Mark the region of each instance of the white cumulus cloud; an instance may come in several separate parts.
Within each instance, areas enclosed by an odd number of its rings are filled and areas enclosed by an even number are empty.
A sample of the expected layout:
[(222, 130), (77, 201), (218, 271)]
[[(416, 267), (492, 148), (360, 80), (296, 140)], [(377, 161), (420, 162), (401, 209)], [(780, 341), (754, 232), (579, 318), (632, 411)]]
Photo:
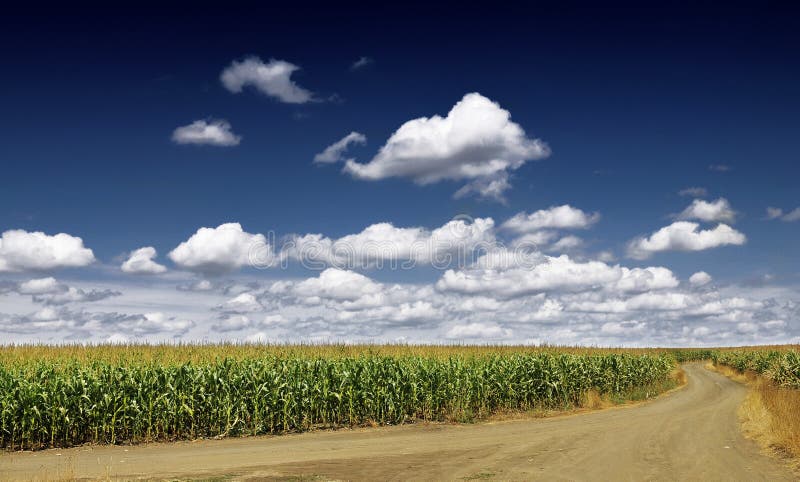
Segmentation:
[(473, 220), (455, 219), (434, 230), (430, 230), (420, 227), (397, 227), (390, 223), (377, 223), (369, 226), (360, 232), (344, 236), (334, 240), (318, 234), (310, 234), (294, 237), (282, 251), (280, 255), (301, 261), (306, 267), (319, 268), (330, 265), (342, 268), (359, 268), (382, 267), (386, 265), (390, 267), (412, 267), (417, 263), (445, 266), (465, 258), (476, 248), (494, 244), (494, 222), (492, 218), (478, 218)]
[(240, 61), (233, 61), (221, 74), (221, 81), (226, 89), (234, 93), (240, 93), (246, 85), (251, 85), (262, 93), (286, 103), (302, 104), (314, 100), (312, 93), (296, 84), (291, 78), (292, 74), (301, 67), (282, 60), (271, 59), (266, 64), (259, 57), (250, 57)]
[(246, 293), (242, 293), (230, 299), (218, 308), (222, 311), (229, 313), (246, 313), (262, 311), (263, 307), (258, 301), (254, 294), (247, 292)]
[(22, 230), (9, 230), (4, 232), (0, 238), (0, 272), (15, 272), (33, 270), (46, 270), (73, 267), (84, 267), (94, 262), (95, 258), (92, 250), (84, 247), (82, 239), (63, 233), (48, 235), (42, 232), (29, 232)]
[(633, 240), (628, 244), (628, 255), (635, 259), (645, 259), (658, 252), (669, 251), (699, 251), (729, 245), (742, 245), (746, 243), (746, 235), (725, 224), (720, 224), (713, 229), (701, 230), (698, 223), (683, 221), (679, 221), (660, 229), (647, 237), (640, 237)]
[(545, 229), (585, 229), (590, 227), (600, 219), (600, 213), (588, 213), (582, 210), (566, 204), (536, 211), (530, 214), (522, 212), (515, 215), (502, 223), (501, 228), (516, 233), (529, 233)]
[(298, 296), (307, 297), (317, 296), (341, 301), (345, 300), (352, 301), (367, 295), (378, 293), (382, 288), (380, 284), (363, 275), (350, 271), (333, 268), (327, 268), (318, 277), (306, 279), (294, 286), (293, 292)]
[(689, 283), (693, 286), (702, 286), (706, 285), (712, 281), (712, 277), (704, 271), (700, 271), (691, 275), (689, 279)]
[(446, 117), (437, 116), (423, 117), (406, 122), (393, 134), (370, 162), (360, 163), (350, 160), (346, 162), (345, 171), (356, 178), (364, 180), (377, 180), (395, 177), (410, 179), (419, 184), (428, 184), (446, 180), (493, 178), (518, 168), (528, 161), (543, 158), (550, 154), (548, 147), (541, 140), (528, 138), (522, 128), (510, 120), (510, 113), (491, 100), (477, 93), (472, 93), (464, 96), (450, 111)]
[(554, 252), (564, 252), (574, 250), (582, 246), (584, 241), (579, 237), (572, 235), (567, 236), (563, 237), (551, 245), (548, 249)]
[(47, 277), (45, 278), (33, 279), (19, 284), (17, 291), (21, 294), (40, 295), (60, 291), (64, 288), (54, 277)]
[(157, 274), (165, 272), (167, 268), (153, 260), (157, 255), (157, 250), (153, 247), (142, 247), (131, 252), (128, 258), (121, 266), (121, 270), (126, 273), (135, 274)]
[(540, 256), (538, 261), (534, 266), (518, 263), (513, 258), (509, 259), (501, 253), (489, 253), (479, 259), (474, 267), (460, 270), (447, 270), (437, 282), (436, 287), (441, 291), (473, 295), (494, 296), (498, 298), (509, 298), (553, 291), (577, 292), (604, 288), (622, 291), (633, 291), (671, 287), (679, 284), (671, 272), (665, 268), (630, 269), (617, 266), (611, 266), (598, 261), (578, 262), (565, 255), (556, 257)]
[(685, 220), (695, 219), (708, 222), (733, 222), (736, 217), (736, 212), (732, 209), (728, 200), (723, 197), (711, 202), (699, 199), (695, 199), (690, 206), (685, 209), (678, 215), (678, 219)]
[[(239, 223), (227, 223), (214, 228), (202, 227), (187, 240), (181, 243), (167, 255), (177, 265), (184, 269), (210, 275), (216, 275), (232, 271), (254, 261), (253, 255), (271, 257), (271, 248), (263, 234), (253, 234), (245, 232)], [(265, 250), (267, 254), (258, 254)]]
[(175, 143), (182, 144), (213, 145), (218, 146), (234, 146), (240, 143), (241, 137), (234, 134), (230, 123), (224, 120), (199, 120), (195, 121), (190, 124), (176, 128), (173, 132), (172, 139)]

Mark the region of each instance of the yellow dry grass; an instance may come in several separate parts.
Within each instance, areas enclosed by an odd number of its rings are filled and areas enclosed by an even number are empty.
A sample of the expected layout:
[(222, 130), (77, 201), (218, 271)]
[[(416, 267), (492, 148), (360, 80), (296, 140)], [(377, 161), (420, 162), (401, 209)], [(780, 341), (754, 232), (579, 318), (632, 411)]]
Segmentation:
[(783, 458), (789, 459), (796, 469), (800, 468), (800, 390), (796, 390), (777, 386), (769, 379), (752, 372), (742, 373), (728, 366), (708, 364), (710, 368), (734, 380), (747, 385), (748, 391), (745, 399), (739, 409), (739, 416), (745, 436), (757, 441), (763, 448)]

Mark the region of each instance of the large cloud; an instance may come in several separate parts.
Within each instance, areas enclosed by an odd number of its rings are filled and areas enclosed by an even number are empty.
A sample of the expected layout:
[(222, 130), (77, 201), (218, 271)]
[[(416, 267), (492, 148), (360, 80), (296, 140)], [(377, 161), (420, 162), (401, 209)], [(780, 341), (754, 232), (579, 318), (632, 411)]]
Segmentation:
[(554, 291), (576, 292), (603, 289), (615, 292), (634, 292), (675, 287), (678, 283), (671, 271), (665, 268), (657, 267), (631, 269), (618, 266), (612, 266), (598, 261), (578, 262), (565, 255), (556, 257), (544, 256), (532, 256), (525, 260), (519, 260), (517, 253), (498, 252), (487, 254), (479, 259), (475, 266), (461, 270), (447, 270), (435, 285), (442, 292), (453, 292), (472, 295), (489, 295), (499, 298), (510, 298)]
[(152, 260), (157, 256), (157, 252), (154, 247), (144, 247), (133, 251), (129, 255), (128, 259), (121, 264), (121, 271), (132, 274), (158, 274), (167, 271), (166, 267)]
[[(466, 270), (471, 276), (484, 275), (479, 291), (437, 290), (429, 283), (384, 283), (361, 274), (333, 268), (308, 279), (286, 279), (269, 282), (218, 282), (229, 287), (201, 293), (172, 290), (172, 296), (151, 283), (130, 290), (139, 291), (135, 298), (126, 295), (95, 302), (96, 313), (77, 305), (35, 307), (22, 303), (19, 296), (0, 296), (0, 338), (8, 342), (76, 340), (95, 341), (114, 339), (164, 341), (174, 337), (184, 340), (220, 340), (331, 341), (335, 340), (362, 341), (428, 342), (468, 339), (483, 342), (527, 343), (532, 342), (613, 345), (712, 345), (746, 343), (796, 342), (800, 327), (795, 321), (800, 313), (795, 291), (768, 290), (761, 294), (751, 288), (719, 288), (708, 284), (701, 289), (677, 282), (673, 274), (663, 267), (635, 268), (587, 263), (538, 255), (539, 264), (532, 269), (517, 269), (510, 263), (491, 269), (489, 260)], [(13, 292), (65, 294), (64, 286), (53, 279), (43, 278), (13, 284)], [(127, 313), (136, 302), (142, 303), (141, 315)], [(514, 287), (515, 280), (529, 288), (522, 293)], [(174, 309), (189, 304), (192, 310), (181, 312)]]
[(176, 128), (172, 135), (172, 139), (175, 143), (182, 144), (188, 144), (226, 146), (234, 146), (240, 143), (241, 137), (236, 135), (232, 132), (230, 123), (224, 120), (215, 120), (199, 120), (195, 121), (190, 124)]
[(655, 232), (648, 237), (640, 237), (633, 240), (628, 244), (628, 255), (635, 259), (645, 259), (658, 252), (669, 251), (699, 251), (727, 245), (743, 245), (746, 241), (746, 235), (725, 224), (720, 224), (713, 229), (701, 230), (698, 223), (682, 221), (678, 221)]
[(257, 57), (250, 57), (240, 61), (234, 61), (221, 73), (220, 80), (228, 91), (235, 93), (240, 93), (246, 85), (251, 85), (262, 93), (286, 103), (302, 104), (314, 100), (312, 93), (296, 84), (291, 78), (292, 74), (301, 68), (286, 61), (273, 59), (266, 63)]
[(341, 301), (345, 300), (352, 301), (366, 295), (378, 293), (381, 289), (381, 285), (363, 275), (350, 271), (333, 268), (328, 268), (317, 277), (307, 279), (297, 284), (293, 290), (296, 295), (302, 297), (320, 297), (333, 299)]
[[(193, 340), (357, 341), (432, 342), (459, 339), (492, 342), (621, 345), (711, 345), (795, 342), (800, 340), (800, 303), (796, 290), (778, 286), (738, 287), (727, 282), (713, 283), (709, 275), (699, 271), (681, 283), (672, 271), (663, 267), (626, 267), (610, 262), (588, 261), (582, 255), (550, 256), (541, 251), (504, 249), (495, 239), (494, 222), (489, 218), (472, 221), (456, 219), (434, 229), (379, 223), (338, 239), (307, 235), (300, 238), (317, 243), (322, 272), (307, 278), (259, 279), (218, 277), (186, 289), (192, 278), (178, 272), (143, 283), (123, 277), (107, 290), (66, 285), (51, 277), (0, 282), (0, 336), (5, 342), (134, 340), (165, 341), (170, 339)], [(200, 229), (171, 253), (178, 266), (205, 274), (218, 274), (245, 265), (250, 259), (252, 243), (272, 257), (272, 249), (261, 235), (246, 232), (236, 223)], [(520, 237), (539, 237), (550, 246), (561, 237), (565, 249), (578, 241), (560, 232), (592, 225), (594, 215), (572, 208), (520, 216)], [(340, 267), (341, 260), (363, 262), (374, 268), (380, 260), (426, 262), (422, 273), (400, 275), (376, 271), (372, 277)], [(460, 250), (482, 255), (463, 266), (459, 263), (439, 264), (438, 259)], [(437, 282), (398, 282), (397, 278), (428, 276), (431, 265), (448, 267)], [(156, 252), (145, 251), (141, 259), (153, 261)], [(700, 227), (689, 230), (697, 236)]]
[(373, 159), (367, 163), (358, 163), (352, 160), (346, 162), (345, 171), (356, 178), (364, 180), (379, 180), (393, 177), (408, 178), (419, 184), (429, 184), (444, 180), (483, 179), (494, 179), (522, 166), (526, 161), (544, 158), (550, 153), (548, 148), (541, 140), (528, 138), (522, 128), (510, 120), (510, 113), (491, 100), (477, 93), (468, 94), (452, 108), (446, 117), (436, 116), (419, 118), (406, 122), (391, 136)]
[(248, 233), (244, 231), (239, 223), (227, 223), (214, 228), (201, 228), (193, 235), (170, 252), (168, 256), (175, 264), (184, 269), (210, 275), (217, 275), (234, 270), (254, 262), (260, 262), (264, 259), (255, 260), (254, 256), (261, 258), (271, 258), (271, 248), (264, 235)]
[(294, 237), (281, 252), (282, 256), (299, 260), (308, 268), (320, 268), (326, 266), (334, 266), (353, 269), (376, 267), (410, 268), (419, 263), (443, 267), (468, 260), (475, 249), (494, 245), (494, 221), (490, 218), (478, 218), (473, 220), (455, 219), (432, 231), (421, 227), (397, 227), (390, 223), (378, 223), (369, 226), (359, 233), (344, 236), (334, 240), (317, 233)]
[(15, 272), (33, 270), (47, 270), (72, 267), (81, 267), (86, 266), (94, 262), (95, 258), (92, 250), (84, 247), (82, 239), (63, 233), (48, 235), (42, 232), (29, 232), (22, 230), (9, 230), (2, 233), (0, 240), (0, 272)]
[(735, 221), (736, 213), (731, 207), (727, 199), (720, 198), (711, 202), (699, 199), (695, 199), (690, 206), (685, 209), (678, 215), (678, 219), (685, 220), (695, 219), (708, 222), (731, 222)]

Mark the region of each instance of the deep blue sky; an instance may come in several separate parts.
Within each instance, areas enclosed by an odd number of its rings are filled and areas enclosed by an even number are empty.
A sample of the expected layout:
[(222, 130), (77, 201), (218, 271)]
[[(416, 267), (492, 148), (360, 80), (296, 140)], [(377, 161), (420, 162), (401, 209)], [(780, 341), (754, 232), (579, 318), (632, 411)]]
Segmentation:
[[(586, 239), (621, 255), (625, 241), (670, 223), (668, 215), (682, 210), (692, 199), (679, 197), (676, 191), (691, 186), (706, 186), (712, 199), (724, 195), (741, 214), (737, 228), (749, 235), (747, 247), (658, 255), (656, 260), (687, 276), (701, 264), (719, 277), (745, 280), (766, 272), (791, 278), (798, 268), (797, 241), (799, 223), (763, 222), (766, 205), (793, 209), (800, 204), (797, 155), (800, 103), (800, 14), (779, 4), (680, 2), (653, 8), (630, 5), (596, 7), (550, 2), (523, 7), (495, 3), (481, 7), (392, 4), (379, 9), (345, 6), (216, 5), (212, 7), (66, 6), (2, 14), (0, 40), (4, 74), (0, 79), (0, 227), (79, 235), (103, 262), (139, 246), (152, 245), (163, 255), (199, 228), (236, 220), (251, 232), (348, 234), (380, 220), (434, 228), (460, 213), (504, 219), (515, 213), (566, 203), (604, 216)], [(460, 184), (447, 182), (421, 187), (405, 180), (362, 182), (338, 173), (339, 167), (312, 165), (313, 155), (354, 129), (365, 134), (370, 142), (351, 151), (365, 163), (401, 123), (419, 116), (444, 115), (466, 92), (478, 91), (511, 112), (514, 121), (552, 147), (552, 156), (514, 171), (508, 205), (450, 197)], [(286, 60), (303, 67), (292, 79), (321, 96), (337, 95), (337, 101), (289, 106), (251, 91), (234, 96), (220, 85), (219, 74), (231, 61), (249, 55)], [(227, 119), (244, 141), (234, 148), (174, 145), (169, 138), (175, 127), (208, 117)], [(363, 55), (375, 62), (357, 72), (349, 65)], [(730, 172), (709, 172), (711, 164), (729, 165)]]

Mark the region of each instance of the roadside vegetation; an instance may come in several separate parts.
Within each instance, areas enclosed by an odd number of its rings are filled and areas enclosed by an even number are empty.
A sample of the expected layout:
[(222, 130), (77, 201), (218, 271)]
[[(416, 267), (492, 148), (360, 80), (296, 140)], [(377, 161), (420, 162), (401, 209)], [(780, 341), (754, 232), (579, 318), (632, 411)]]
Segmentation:
[(750, 348), (737, 350), (715, 350), (711, 358), (715, 369), (728, 376), (747, 385), (749, 389), (746, 398), (739, 411), (745, 434), (756, 440), (763, 446), (783, 457), (792, 459), (797, 466), (800, 459), (800, 353), (794, 350), (780, 349), (761, 349)]
[(65, 447), (89, 443), (121, 444), (215, 437), (272, 434), (344, 427), (438, 421), (468, 422), (517, 413), (545, 414), (583, 408), (590, 409), (651, 398), (686, 382), (678, 363), (708, 359), (740, 371), (758, 373), (763, 379), (756, 391), (763, 415), (776, 435), (769, 443), (795, 455), (800, 431), (800, 363), (793, 347), (731, 350), (641, 349), (613, 349), (574, 347), (366, 345), (266, 345), (251, 344), (189, 345), (29, 345), (0, 347), (0, 447), (11, 450)]
[(591, 394), (598, 400), (645, 399), (673, 386), (671, 376), (676, 364), (669, 354), (638, 351), (562, 348), (531, 349), (518, 347), (296, 346), (269, 347), (252, 345), (186, 346), (10, 347), (0, 350), (0, 446), (11, 450), (70, 446), (87, 443), (128, 443), (242, 435), (271, 434), (346, 426), (408, 423), (418, 421), (474, 421), (501, 412), (535, 410), (565, 410), (593, 404)]

